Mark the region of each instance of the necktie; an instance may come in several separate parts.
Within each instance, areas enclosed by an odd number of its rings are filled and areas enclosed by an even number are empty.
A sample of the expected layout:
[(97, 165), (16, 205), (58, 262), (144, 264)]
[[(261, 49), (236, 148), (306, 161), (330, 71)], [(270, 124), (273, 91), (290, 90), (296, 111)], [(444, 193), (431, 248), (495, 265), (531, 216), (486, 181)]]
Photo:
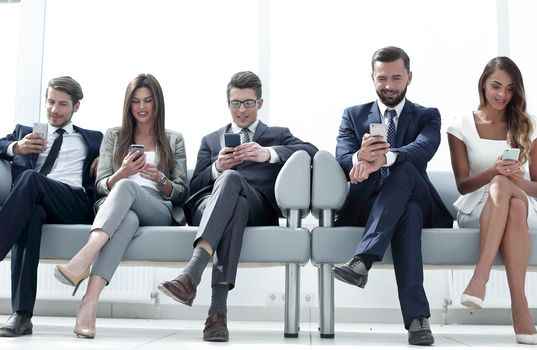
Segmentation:
[(63, 141), (63, 135), (65, 130), (61, 128), (56, 130), (56, 133), (58, 133), (58, 137), (54, 141), (52, 145), (49, 153), (44, 163), (39, 172), (45, 176), (49, 174), (57, 158)]
[[(392, 109), (387, 109), (385, 112), (385, 117), (388, 118), (387, 139), (387, 141), (390, 145), (390, 147), (395, 147), (396, 137), (396, 132), (394, 119), (397, 115), (396, 111)], [(383, 183), (388, 178), (390, 171), (388, 167), (381, 167), (380, 169), (381, 173), (382, 181)]]
[(249, 129), (247, 128), (243, 128), (241, 131), (243, 135), (242, 139), (242, 143), (246, 143), (250, 142)]

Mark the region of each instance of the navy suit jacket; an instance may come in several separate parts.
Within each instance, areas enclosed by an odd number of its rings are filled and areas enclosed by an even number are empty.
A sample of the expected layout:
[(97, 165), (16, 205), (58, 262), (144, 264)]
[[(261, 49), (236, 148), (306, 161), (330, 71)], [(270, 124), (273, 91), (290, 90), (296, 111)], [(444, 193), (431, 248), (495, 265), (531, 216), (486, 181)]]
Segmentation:
[[(13, 142), (20, 140), (33, 131), (30, 127), (17, 124), (12, 134), (8, 135), (0, 140), (0, 158), (11, 161), (12, 176), (14, 181), (21, 172), (25, 170), (34, 168), (39, 154), (35, 153), (22, 155), (16, 155), (12, 157), (7, 155), (8, 146)], [(90, 175), (90, 168), (92, 163), (99, 155), (99, 150), (103, 135), (98, 131), (84, 129), (73, 125), (75, 131), (81, 134), (88, 147), (88, 152), (83, 164), (83, 175), (82, 184), (91, 202), (94, 203), (94, 184), (95, 178)]]
[[(292, 135), (288, 128), (280, 127), (269, 127), (260, 121), (253, 136), (253, 141), (264, 147), (272, 147), (280, 158), (280, 162), (275, 163), (246, 161), (240, 164), (234, 169), (240, 173), (248, 183), (269, 200), (280, 215), (274, 192), (274, 187), (277, 176), (284, 163), (295, 151), (302, 150), (306, 151), (312, 158), (318, 149), (310, 143), (304, 142)], [(191, 193), (194, 193), (208, 186), (213, 185), (214, 181), (211, 176), (211, 172), (212, 164), (217, 160), (219, 152), (224, 146), (224, 133), (231, 129), (231, 124), (228, 125), (203, 137), (199, 151), (196, 166), (190, 184)]]
[[(398, 120), (396, 144), (391, 146), (391, 151), (399, 153), (393, 167), (402, 162), (411, 162), (423, 177), (428, 184), (433, 200), (430, 222), (436, 227), (452, 227), (453, 220), (427, 175), (426, 170), (428, 161), (432, 159), (440, 144), (441, 138), (440, 130), (441, 124), (441, 117), (437, 108), (426, 108), (407, 100)], [(360, 149), (363, 135), (369, 132), (369, 124), (374, 123), (381, 123), (382, 121), (377, 101), (347, 108), (344, 112), (337, 139), (336, 158), (349, 180), (349, 173), (353, 165), (352, 157), (355, 152)], [(370, 175), (369, 179), (355, 185), (350, 185), (348, 200), (358, 200), (370, 197), (374, 191), (380, 179), (380, 170)]]

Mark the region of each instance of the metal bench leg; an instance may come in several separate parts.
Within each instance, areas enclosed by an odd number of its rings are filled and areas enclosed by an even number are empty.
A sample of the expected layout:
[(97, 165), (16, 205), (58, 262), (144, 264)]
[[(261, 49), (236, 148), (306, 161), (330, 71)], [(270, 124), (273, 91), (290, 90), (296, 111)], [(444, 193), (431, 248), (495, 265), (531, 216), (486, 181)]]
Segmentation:
[(320, 264), (318, 272), (319, 272), (319, 291), (320, 333), (320, 338), (334, 338), (334, 280), (331, 274), (332, 264)]
[(297, 263), (288, 263), (286, 266), (285, 301), (284, 337), (290, 338), (294, 338), (298, 337), (299, 327), (300, 305), (300, 265)]

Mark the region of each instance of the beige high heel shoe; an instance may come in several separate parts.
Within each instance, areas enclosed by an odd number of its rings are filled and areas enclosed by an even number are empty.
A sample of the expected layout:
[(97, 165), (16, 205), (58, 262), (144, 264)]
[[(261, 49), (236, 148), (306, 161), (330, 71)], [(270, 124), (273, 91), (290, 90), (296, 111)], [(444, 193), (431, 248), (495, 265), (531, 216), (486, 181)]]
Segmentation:
[(74, 286), (74, 290), (72, 294), (74, 296), (77, 290), (82, 282), (89, 277), (90, 273), (89, 267), (85, 272), (80, 275), (77, 275), (68, 270), (64, 266), (56, 265), (54, 272), (54, 277), (60, 282), (67, 285)]
[(94, 327), (83, 326), (76, 323), (75, 325), (74, 332), (77, 336), (83, 338), (92, 339), (95, 337), (96, 333), (96, 328)]

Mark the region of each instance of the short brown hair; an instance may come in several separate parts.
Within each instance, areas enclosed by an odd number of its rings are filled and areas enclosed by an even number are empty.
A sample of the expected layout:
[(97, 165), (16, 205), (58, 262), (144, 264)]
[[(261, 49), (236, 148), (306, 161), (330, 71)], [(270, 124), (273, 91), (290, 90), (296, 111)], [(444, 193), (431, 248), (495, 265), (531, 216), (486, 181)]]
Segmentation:
[(227, 86), (227, 98), (229, 101), (230, 93), (231, 88), (237, 88), (241, 89), (250, 88), (254, 89), (256, 94), (256, 98), (260, 99), (262, 95), (262, 84), (260, 78), (254, 73), (250, 71), (243, 71), (237, 73), (233, 75), (230, 81)]
[[(72, 78), (68, 76), (64, 76), (60, 77), (54, 78), (49, 81), (48, 86), (49, 88), (53, 88), (61, 91), (70, 95), (73, 105), (74, 105), (78, 102), (83, 98), (83, 94), (82, 89), (80, 85), (77, 81)], [(48, 87), (46, 92), (45, 97), (48, 98)]]

